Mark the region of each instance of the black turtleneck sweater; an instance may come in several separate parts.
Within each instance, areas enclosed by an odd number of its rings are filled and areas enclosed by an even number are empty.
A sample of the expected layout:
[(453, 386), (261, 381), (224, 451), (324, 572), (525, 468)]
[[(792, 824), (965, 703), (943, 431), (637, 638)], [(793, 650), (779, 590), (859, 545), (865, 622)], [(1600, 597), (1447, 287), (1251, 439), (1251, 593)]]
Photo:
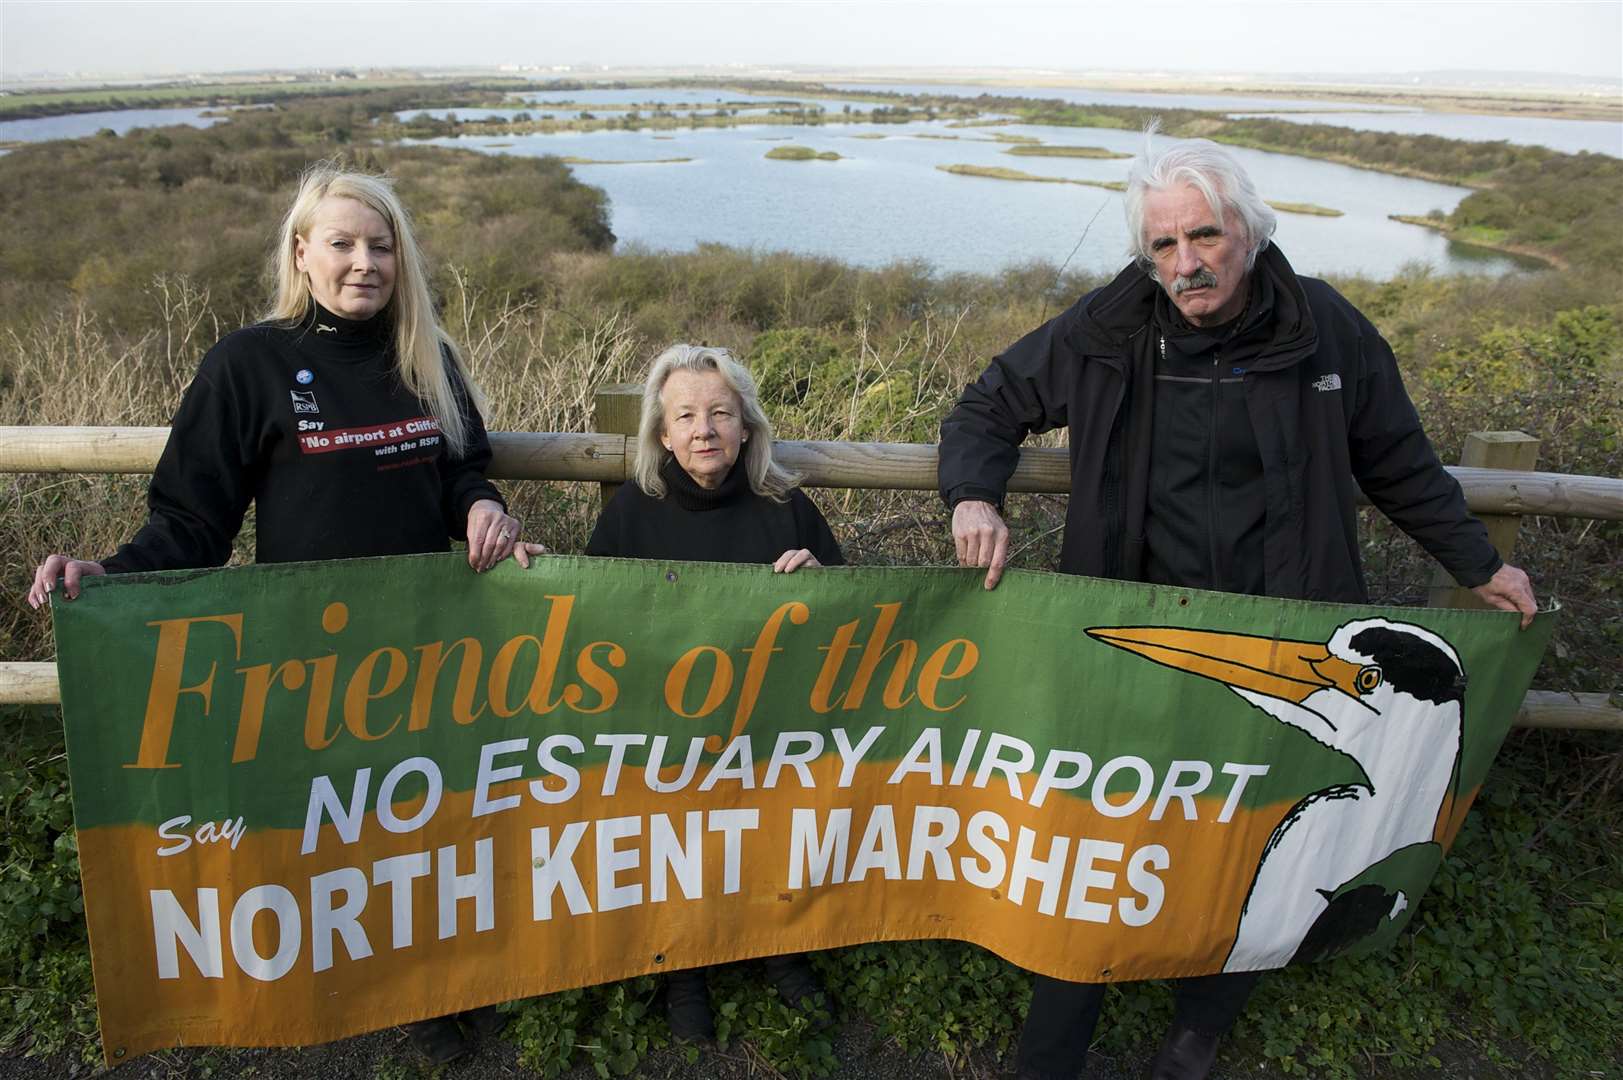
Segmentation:
[(659, 473), (668, 487), (665, 498), (653, 498), (633, 482), (621, 486), (601, 514), (586, 547), (587, 555), (744, 563), (771, 563), (787, 551), (807, 548), (824, 566), (843, 565), (845, 560), (824, 518), (809, 498), (797, 487), (781, 503), (752, 492), (742, 462), (736, 464), (716, 490), (704, 490), (668, 455)]
[(250, 501), (256, 505), (256, 558), (263, 563), (444, 551), (464, 534), (468, 509), (477, 499), (501, 499), (483, 475), (492, 454), (480, 416), (468, 409), (469, 447), (463, 456), (451, 458), (429, 407), (400, 384), (387, 314), (362, 323), (346, 320), (317, 307), (301, 325), (260, 324), (229, 334), (207, 353), (172, 422), (172, 432), (149, 487), (149, 520), (133, 539), (102, 564), (112, 573), (211, 566), (226, 562)]

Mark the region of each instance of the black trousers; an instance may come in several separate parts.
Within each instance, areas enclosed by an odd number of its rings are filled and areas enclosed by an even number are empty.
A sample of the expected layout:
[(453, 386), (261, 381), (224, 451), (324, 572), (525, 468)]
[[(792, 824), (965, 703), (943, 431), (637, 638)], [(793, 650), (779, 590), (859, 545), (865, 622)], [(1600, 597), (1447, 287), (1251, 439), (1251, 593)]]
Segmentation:
[[(1021, 1034), (1017, 1055), (1017, 1068), (1022, 1078), (1029, 1076), (1036, 1080), (1074, 1080), (1083, 1065), (1101, 1009), (1106, 984), (1071, 982), (1035, 975), (1030, 1010)], [(1224, 1034), (1240, 1015), (1262, 972), (1216, 974), (1174, 980), (1176, 991), (1174, 1024), (1212, 1035)]]

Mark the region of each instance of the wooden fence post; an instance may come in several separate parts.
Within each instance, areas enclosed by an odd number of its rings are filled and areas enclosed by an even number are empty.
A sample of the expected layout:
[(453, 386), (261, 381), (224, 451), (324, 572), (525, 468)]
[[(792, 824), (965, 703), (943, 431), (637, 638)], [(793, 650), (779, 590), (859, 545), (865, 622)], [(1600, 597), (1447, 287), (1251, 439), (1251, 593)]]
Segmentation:
[[(1537, 468), (1540, 439), (1518, 431), (1504, 432), (1478, 432), (1467, 435), (1459, 464), (1468, 467), (1531, 472)], [(1437, 567), (1429, 593), (1427, 606), (1434, 607), (1481, 609), (1487, 607), (1471, 590), (1458, 586), (1446, 571)], [(1499, 515), (1478, 515), (1487, 527), (1489, 540), (1504, 560), (1511, 561), (1521, 516), (1513, 514)]]
[[(633, 456), (634, 444), (640, 420), (642, 384), (609, 384), (599, 387), (594, 396), (594, 425), (597, 432), (607, 434), (626, 435), (629, 445), (624, 459), (629, 461)], [(619, 487), (619, 483), (602, 482), (601, 487), (601, 505), (605, 507)]]

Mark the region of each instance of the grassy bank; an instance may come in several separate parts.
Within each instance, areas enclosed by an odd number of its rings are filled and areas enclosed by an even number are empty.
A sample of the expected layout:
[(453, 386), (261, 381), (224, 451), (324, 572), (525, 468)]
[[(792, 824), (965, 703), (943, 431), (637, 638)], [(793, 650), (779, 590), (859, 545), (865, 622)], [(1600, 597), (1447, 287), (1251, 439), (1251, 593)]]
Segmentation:
[(1126, 186), (1124, 182), (1114, 181), (1099, 181), (1075, 178), (1044, 176), (1004, 167), (963, 164), (938, 164), (935, 169), (954, 175), (1011, 181), (1070, 184), (1099, 188), (1112, 191), (1124, 191)]
[(834, 161), (841, 160), (841, 155), (833, 151), (817, 151), (808, 147), (792, 144), (773, 148), (764, 155), (768, 160), (791, 161)]
[(1003, 152), (1015, 156), (1025, 156), (1117, 160), (1128, 159), (1133, 155), (1111, 151), (1097, 147), (1062, 145), (1016, 145)]
[[(1124, 181), (1105, 181), (1040, 175), (1003, 167), (959, 163), (935, 165), (937, 170), (954, 175), (1009, 181), (1068, 184), (1090, 187), (1119, 192), (1127, 189)], [(1330, 217), (1343, 216), (1343, 211), (1308, 203), (1277, 201), (1268, 201), (1268, 205), (1281, 212)], [(1398, 216), (1397, 220), (1408, 220)]]
[[(259, 267), (291, 179), (304, 162), (332, 152), (395, 170), (439, 269), (434, 283), (446, 320), (491, 398), (489, 425), (497, 430), (586, 430), (596, 387), (635, 379), (656, 350), (675, 340), (732, 347), (757, 373), (767, 408), (784, 437), (932, 442), (942, 413), (987, 360), (1099, 281), (1037, 264), (989, 276), (937, 275), (914, 263), (867, 271), (832, 260), (704, 248), (689, 255), (613, 254), (601, 197), (556, 162), (362, 144), (366, 108), (342, 101), (241, 119), (204, 132), (171, 130), (24, 148), (1, 159), (0, 424), (166, 424), (204, 348), (263, 304)], [(1458, 1075), (1588, 1077), (1623, 1054), (1623, 805), (1623, 737), (1569, 732), (1513, 734), (1433, 889), (1394, 955), (1295, 970), (1268, 978), (1224, 1052), (1230, 1074), (1419, 1080), (1453, 1069)], [(1410, 276), (1336, 282), (1394, 344), (1421, 416), (1445, 460), (1456, 459), (1467, 431), (1518, 428), (1540, 436), (1543, 469), (1623, 476), (1623, 290), (1614, 276), (1576, 271), (1493, 279)], [(93, 1049), (94, 1013), (60, 727), (52, 711), (0, 714), (0, 986), (0, 1052), (78, 1056)], [(917, 1060), (968, 1071), (1009, 1050), (1025, 1005), (1027, 977), (983, 950), (953, 944), (899, 943), (823, 953), (815, 959), (837, 1002)], [(1566, 609), (1535, 685), (1603, 691), (1623, 687), (1623, 525), (1534, 518), (1523, 524), (1518, 560)], [(141, 477), (0, 477), (0, 586), (18, 596), (43, 551), (108, 552), (143, 515)], [(509, 1038), (527, 1066), (549, 1075), (567, 1067), (635, 1068), (667, 1038), (641, 980), (517, 1004)], [(951, 563), (946, 513), (929, 493), (815, 492), (855, 564)], [(779, 1008), (747, 969), (717, 979), (732, 1053), (786, 1076), (829, 1074), (828, 1037)], [(533, 537), (560, 551), (579, 551), (597, 511), (596, 485), (510, 484), (510, 496)], [(1369, 512), (1359, 542), (1373, 590), (1382, 601), (1421, 602), (1431, 566), (1415, 545)], [(1142, 1060), (1171, 1012), (1166, 987), (1151, 983), (1112, 991), (1098, 1048), (1124, 1060)], [(1056, 566), (1064, 499), (1024, 495), (1008, 501), (1018, 567)], [(16, 602), (0, 610), (0, 657), (49, 659), (49, 621)], [(265, 1059), (175, 1055), (188, 1076), (261, 1068)], [(251, 530), (234, 557), (252, 559)]]
[[(979, 107), (965, 102), (928, 102), (917, 107), (904, 103), (863, 110), (789, 101), (755, 101), (740, 106), (723, 103), (698, 106), (655, 101), (642, 105), (609, 105), (570, 103), (522, 108), (506, 100), (501, 105), (510, 115), (470, 118), (438, 118), (425, 112), (400, 118), (393, 115), (379, 116), (375, 134), (388, 138), (435, 138), (456, 135), (503, 136), (593, 132), (608, 130), (670, 130), (770, 125), (814, 127), (832, 123), (890, 125), (979, 116)], [(445, 101), (438, 108), (466, 106), (465, 102)], [(543, 111), (554, 113), (573, 111), (574, 115), (533, 115)]]
[(1313, 203), (1267, 200), (1267, 204), (1276, 211), (1313, 216), (1334, 217), (1344, 216), (1344, 212), (1337, 209), (1324, 207)]
[(1530, 245), (1510, 243), (1510, 229), (1486, 225), (1460, 226), (1453, 224), (1449, 217), (1439, 213), (1433, 216), (1391, 214), (1387, 216), (1392, 220), (1436, 231), (1456, 242), (1535, 260), (1547, 266), (1559, 269), (1570, 269), (1569, 260)]
[(566, 165), (636, 165), (690, 163), (696, 159), (690, 157), (679, 157), (652, 159), (598, 159), (570, 156), (565, 156), (557, 159)]
[[(1271, 108), (1267, 112), (1306, 111), (1352, 112), (1375, 111), (1386, 106), (1498, 116), (1524, 116), (1611, 121), (1623, 120), (1623, 103), (1583, 94), (1540, 93), (1535, 91), (1483, 92), (1476, 90), (1419, 90), (1389, 87), (1307, 85), (1265, 80), (1253, 82), (1207, 81), (1158, 75), (1082, 81), (1064, 78), (970, 79), (987, 95), (1006, 95), (1011, 85), (1042, 88), (1079, 88), (1168, 95), (1269, 96), (1320, 101), (1319, 110)], [(752, 84), (761, 87), (813, 87), (821, 84), (807, 82), (759, 81)], [(685, 85), (705, 85), (716, 80), (679, 80)], [(864, 94), (874, 101), (885, 91), (867, 90)], [(902, 80), (917, 83), (923, 76)], [(728, 85), (747, 85), (733, 79)]]
[(519, 79), (430, 80), (415, 76), (341, 81), (319, 80), (227, 83), (199, 86), (190, 83), (146, 86), (103, 87), (8, 94), (0, 99), (0, 121), (97, 111), (183, 107), (226, 108), (248, 105), (297, 104), (318, 98), (373, 97), (381, 93), (393, 94), (401, 101), (400, 108), (434, 107), (423, 102), (449, 99), (467, 106), (476, 100), (491, 108), (506, 100), (505, 93), (531, 88), (530, 81)]

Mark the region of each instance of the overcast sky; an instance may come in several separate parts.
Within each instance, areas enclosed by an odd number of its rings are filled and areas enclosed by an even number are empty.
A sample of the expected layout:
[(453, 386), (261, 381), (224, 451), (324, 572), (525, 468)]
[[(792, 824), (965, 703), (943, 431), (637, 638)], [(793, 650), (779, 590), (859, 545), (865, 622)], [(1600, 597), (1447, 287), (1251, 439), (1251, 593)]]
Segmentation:
[(895, 0), (764, 2), (465, 2), (378, 0), (159, 2), (152, 0), (0, 0), (0, 77), (12, 79), (39, 72), (167, 73), (275, 68), (528, 64), (691, 65), (753, 64), (1018, 67), (1087, 70), (1361, 73), (1454, 70), (1496, 70), (1623, 78), (1623, 0), (1477, 2), (1339, 2), (1335, 0), (1179, 3), (1127, 0), (1015, 3)]

